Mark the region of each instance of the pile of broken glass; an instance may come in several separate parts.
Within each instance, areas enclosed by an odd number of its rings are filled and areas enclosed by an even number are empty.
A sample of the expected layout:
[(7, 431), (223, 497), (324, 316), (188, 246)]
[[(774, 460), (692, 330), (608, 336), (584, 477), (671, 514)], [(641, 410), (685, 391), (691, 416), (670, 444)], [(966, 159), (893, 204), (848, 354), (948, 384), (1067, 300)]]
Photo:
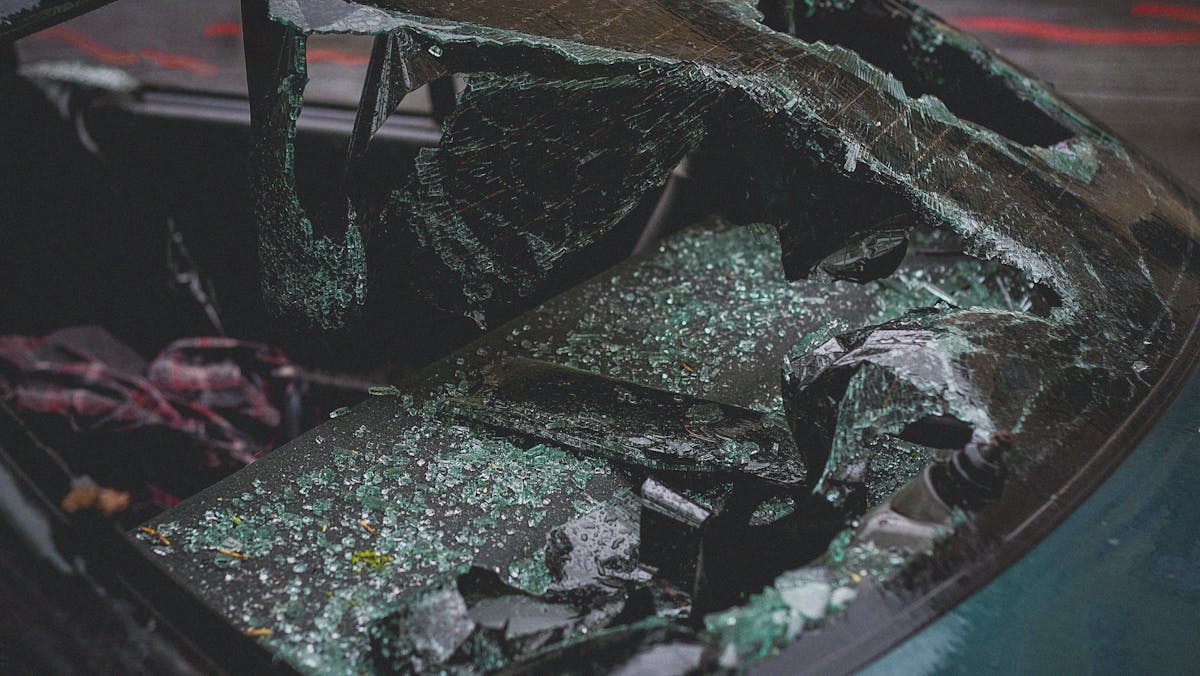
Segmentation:
[[(161, 518), (146, 541), (182, 578), (293, 665), (305, 670), (427, 672), (554, 671), (682, 673), (744, 668), (828, 627), (867, 590), (922, 585), (997, 545), (1083, 464), (1164, 371), (1195, 316), (1196, 205), (1157, 170), (1009, 64), (904, 0), (765, 0), (756, 7), (742, 0), (412, 1), (271, 0), (279, 66), (255, 92), (254, 176), (265, 294), (275, 313), (296, 323), (336, 331), (373, 299), (412, 293), (485, 322), (491, 309), (531, 293), (556, 266), (621, 222), (689, 153), (717, 154), (754, 207), (754, 223), (732, 226), (726, 213), (672, 237), (655, 254), (577, 287), (355, 409)], [(402, 96), (433, 78), (457, 73), (467, 84), (434, 147), (390, 188), (347, 191), (345, 204), (306, 209), (296, 191), (291, 145), (303, 96), (305, 35), (332, 31), (378, 36), (346, 171), (350, 186), (371, 138)]]

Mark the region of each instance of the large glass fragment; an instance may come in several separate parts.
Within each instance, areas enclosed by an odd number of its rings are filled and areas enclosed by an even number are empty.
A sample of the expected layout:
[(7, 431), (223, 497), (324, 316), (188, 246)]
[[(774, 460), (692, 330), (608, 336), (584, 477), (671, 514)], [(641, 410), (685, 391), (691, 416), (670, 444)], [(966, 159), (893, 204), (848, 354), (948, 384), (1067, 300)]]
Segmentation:
[[(477, 311), (486, 301), (526, 293), (554, 262), (618, 221), (643, 192), (665, 181), (667, 171), (712, 128), (720, 127), (750, 159), (768, 214), (781, 228), (787, 269), (803, 275), (851, 234), (914, 206), (925, 221), (944, 222), (963, 233), (974, 248), (1007, 259), (1057, 287), (1080, 266), (1078, 256), (1044, 259), (1053, 230), (1029, 225), (1044, 219), (1066, 224), (1088, 218), (1088, 175), (1062, 171), (1058, 155), (1110, 157), (1121, 163), (1125, 152), (1029, 81), (1020, 81), (1020, 96), (1044, 95), (1043, 110), (1081, 137), (1070, 149), (1033, 149), (956, 118), (934, 98), (908, 99), (901, 85), (850, 52), (794, 39), (761, 25), (754, 10), (739, 2), (660, 1), (631, 7), (602, 1), (562, 6), (533, 1), (496, 7), (388, 2), (360, 4), (312, 0), (272, 4), (276, 19), (306, 32), (346, 31), (399, 34), (421, 63), (434, 55), (448, 72), (495, 73), (475, 80), (448, 125), (441, 147), (421, 158), (411, 183), (353, 209), (355, 223), (373, 220), (370, 248), (381, 279), (404, 278), (448, 306)], [(325, 261), (344, 248), (346, 272), (332, 293), (338, 307), (317, 313), (325, 325), (361, 300), (363, 274), (350, 224), (348, 239), (336, 237), (306, 256)], [(946, 32), (924, 14), (906, 18), (932, 36)], [(871, 192), (873, 200), (836, 199), (854, 185)], [(1007, 215), (1044, 213), (1020, 224)], [(1082, 290), (1056, 289), (1067, 298)], [(418, 254), (408, 259), (414, 236)], [(303, 221), (289, 227), (304, 233)]]
[[(825, 468), (813, 489), (841, 507), (861, 511), (867, 504), (867, 482), (871, 465), (886, 453), (878, 446), (884, 436), (942, 448), (960, 446), (974, 436), (985, 438), (1002, 430), (996, 419), (1021, 420), (1035, 388), (1053, 383), (1055, 378), (1071, 378), (1093, 383), (1103, 377), (1084, 368), (1061, 374), (1048, 372), (1042, 361), (1050, 359), (1053, 365), (1070, 356), (1070, 345), (1047, 320), (999, 312), (926, 309), (880, 325), (842, 334), (793, 359), (784, 374), (785, 401), (796, 439), (808, 453), (809, 465)], [(1036, 342), (1051, 353), (1024, 356), (1018, 346)], [(986, 381), (993, 389), (985, 395), (975, 384)]]
[(394, 612), (380, 619), (371, 629), (375, 667), (383, 672), (406, 673), (446, 669), (495, 670), (514, 660), (537, 653), (541, 649), (559, 644), (580, 633), (601, 626), (623, 609), (623, 600), (611, 591), (605, 600), (586, 595), (553, 592), (538, 596), (507, 585), (492, 571), (472, 568), (429, 586)]
[(623, 464), (661, 472), (732, 474), (782, 487), (801, 485), (806, 475), (800, 457), (781, 417), (663, 391), (534, 360), (513, 358), (493, 367), (483, 388), (471, 396), (451, 401), (452, 410), (476, 420)]

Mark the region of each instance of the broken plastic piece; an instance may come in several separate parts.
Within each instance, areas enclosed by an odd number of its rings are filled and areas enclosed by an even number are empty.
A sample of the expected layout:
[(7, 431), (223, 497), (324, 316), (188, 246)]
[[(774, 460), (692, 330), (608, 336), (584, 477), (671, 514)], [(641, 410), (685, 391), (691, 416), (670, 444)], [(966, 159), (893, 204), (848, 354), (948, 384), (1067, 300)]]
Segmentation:
[(904, 257), (908, 244), (908, 234), (906, 229), (889, 228), (874, 230), (862, 231), (851, 236), (843, 247), (823, 260), (820, 265), (820, 269), (836, 279), (863, 283), (888, 276), (898, 268)]
[(973, 440), (961, 450), (955, 453), (944, 463), (936, 463), (929, 468), (929, 484), (944, 504), (969, 510), (975, 510), (998, 499), (1003, 489), (1006, 472), (1003, 457), (1011, 447), (1012, 435), (1004, 430), (995, 433), (986, 441)]
[(938, 532), (952, 525), (955, 510), (975, 511), (998, 499), (1003, 488), (1005, 475), (1003, 456), (1011, 444), (1011, 434), (998, 431), (985, 440), (975, 439), (943, 460), (932, 462), (915, 478), (909, 482), (887, 501), (869, 512), (855, 531), (849, 546), (854, 547), (868, 543), (877, 548), (906, 556), (931, 551)]
[[(1025, 403), (1017, 393), (1034, 389), (1040, 376), (1076, 347), (1056, 337), (1048, 322), (1025, 314), (933, 308), (914, 312), (896, 320), (839, 335), (792, 360), (784, 372), (784, 400), (799, 447), (806, 450), (808, 466), (825, 468), (813, 490), (851, 515), (865, 511), (872, 466), (883, 463), (911, 466), (913, 477), (920, 466), (911, 465), (913, 450), (904, 439), (945, 448), (957, 446), (973, 434), (985, 437), (1020, 420)], [(1044, 349), (1035, 355), (1021, 349), (1038, 340)], [(976, 385), (981, 381), (989, 385), (985, 390)], [(975, 464), (963, 468), (974, 472)]]

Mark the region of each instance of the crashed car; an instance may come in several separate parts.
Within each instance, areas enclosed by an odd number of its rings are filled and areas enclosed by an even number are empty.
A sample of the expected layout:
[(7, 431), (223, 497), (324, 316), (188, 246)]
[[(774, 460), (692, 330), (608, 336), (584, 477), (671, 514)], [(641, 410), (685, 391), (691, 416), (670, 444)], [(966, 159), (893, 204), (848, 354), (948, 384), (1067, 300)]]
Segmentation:
[[(71, 465), (42, 470), (48, 450), (6, 404), (5, 537), (26, 556), (5, 555), (31, 623), (15, 663), (157, 671), (712, 673), (727, 671), (827, 672), (874, 668), (909, 667), (938, 636), (986, 643), (996, 628), (963, 629), (965, 615), (1013, 585), (1011, 574), (1071, 558), (1033, 553), (1095, 489), (1119, 491), (1165, 441), (1163, 427), (1133, 451), (1156, 420), (1185, 422), (1195, 407), (1195, 332), (1200, 304), (1199, 204), (1179, 183), (1051, 90), (935, 16), (901, 0), (805, 3), (731, 0), (440, 2), (388, 0), (245, 0), (240, 7), (249, 121), (233, 139), (246, 152), (244, 228), (213, 247), (218, 288), (259, 287), (242, 324), (296, 345), (335, 345), (328, 362), (379, 376), (356, 403), (168, 509), (119, 531), (89, 509), (68, 520), (58, 511)], [(345, 143), (309, 171), (303, 164), (310, 43), (326, 35), (367, 35), (362, 91), (353, 112), (317, 112)], [(33, 100), (65, 87), (92, 93), (82, 127), (102, 153), (137, 153), (111, 141), (140, 116), (164, 115), (108, 70), (23, 67), (13, 58), (12, 81)], [(101, 2), (37, 2), (6, 17), (6, 35), (24, 34)], [(1159, 572), (1194, 598), (1191, 549)], [(401, 106), (418, 90), (450, 104), (413, 115)], [(380, 376), (377, 354), (409, 352)]]

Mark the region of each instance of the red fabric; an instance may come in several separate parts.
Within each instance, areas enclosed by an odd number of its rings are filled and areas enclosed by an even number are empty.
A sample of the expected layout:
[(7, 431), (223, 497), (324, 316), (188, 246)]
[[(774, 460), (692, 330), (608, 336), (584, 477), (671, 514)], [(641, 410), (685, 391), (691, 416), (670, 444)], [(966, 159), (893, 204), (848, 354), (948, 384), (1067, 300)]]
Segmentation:
[(279, 350), (266, 345), (223, 338), (191, 338), (173, 342), (152, 361), (145, 374), (128, 374), (110, 366), (80, 348), (48, 338), (0, 335), (0, 395), (12, 402), (17, 410), (60, 417), (76, 432), (121, 432), (154, 427), (168, 428), (195, 440), (198, 446), (211, 451), (211, 463), (248, 463), (272, 447), (281, 415), (275, 404), (295, 382), (298, 371)]

